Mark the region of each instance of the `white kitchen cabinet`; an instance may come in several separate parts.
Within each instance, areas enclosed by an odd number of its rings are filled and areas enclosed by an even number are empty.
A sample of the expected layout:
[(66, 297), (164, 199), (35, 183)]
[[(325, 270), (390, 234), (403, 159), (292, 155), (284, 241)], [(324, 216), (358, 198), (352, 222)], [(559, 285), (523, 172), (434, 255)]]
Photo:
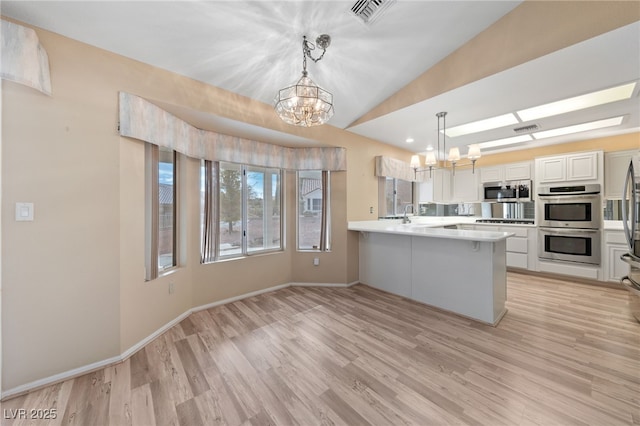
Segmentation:
[(455, 174), (452, 175), (452, 192), (450, 201), (455, 203), (458, 202), (467, 203), (480, 202), (480, 194), (479, 173), (473, 173), (471, 169), (466, 169), (462, 170), (456, 170)]
[(531, 169), (532, 162), (531, 161), (512, 163), (496, 166), (480, 168), (480, 177), (481, 183), (501, 182), (506, 181), (506, 182), (513, 181), (530, 180), (532, 176)]
[(533, 263), (529, 261), (532, 251), (535, 256), (535, 233), (536, 229), (532, 227), (502, 226), (479, 224), (475, 224), (473, 229), (485, 231), (504, 232), (510, 232), (516, 234), (506, 240), (506, 262), (508, 268), (533, 269)]
[(504, 179), (504, 165), (499, 165), (501, 166), (485, 167), (479, 169), (481, 179), (481, 183), (485, 183), (502, 182)]
[(432, 170), (431, 174), (427, 171), (423, 172), (426, 174), (425, 181), (418, 183), (418, 198), (420, 203), (434, 202), (441, 203), (448, 203), (451, 198), (451, 174), (449, 170), (437, 169), (439, 170)]
[(628, 252), (627, 243), (623, 231), (611, 230), (606, 230), (604, 233), (603, 254), (602, 258), (604, 277), (605, 281), (610, 281), (619, 282), (621, 278), (629, 273), (629, 265), (621, 260), (620, 256)]
[(567, 181), (586, 180), (598, 180), (598, 152), (590, 152), (588, 153), (566, 155), (567, 161)]
[(586, 181), (593, 182), (602, 181), (602, 151), (575, 153), (558, 156), (536, 158), (535, 163), (537, 184), (556, 183)]
[(530, 180), (532, 175), (531, 172), (531, 168), (532, 162), (527, 160), (527, 162), (511, 163), (505, 165), (505, 181), (515, 181)]
[(624, 151), (605, 153), (604, 156), (604, 199), (622, 199), (624, 182), (628, 166), (633, 154), (639, 152), (636, 150), (629, 151)]
[(552, 157), (550, 158), (546, 158), (536, 159), (536, 172), (538, 175), (537, 184), (566, 181), (566, 157)]

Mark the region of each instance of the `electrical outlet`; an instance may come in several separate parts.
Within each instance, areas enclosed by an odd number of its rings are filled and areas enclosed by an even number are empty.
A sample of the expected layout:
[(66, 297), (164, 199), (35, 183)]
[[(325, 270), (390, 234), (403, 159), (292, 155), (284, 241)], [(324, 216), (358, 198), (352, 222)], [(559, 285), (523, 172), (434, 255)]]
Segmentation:
[(313, 264), (314, 266), (318, 266), (320, 263), (319, 259), (320, 258), (316, 257), (313, 260)]
[(170, 282), (168, 286), (168, 290), (169, 294), (173, 294), (175, 290), (175, 286), (173, 282)]

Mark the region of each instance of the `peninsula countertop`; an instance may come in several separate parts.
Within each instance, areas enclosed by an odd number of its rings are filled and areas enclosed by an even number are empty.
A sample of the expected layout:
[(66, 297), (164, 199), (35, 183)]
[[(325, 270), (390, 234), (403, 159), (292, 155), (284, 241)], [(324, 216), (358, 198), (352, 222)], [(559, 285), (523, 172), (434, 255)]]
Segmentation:
[(401, 220), (386, 220), (356, 221), (348, 223), (348, 229), (353, 231), (368, 232), (435, 238), (490, 242), (505, 240), (516, 234), (509, 232), (503, 232), (472, 230), (447, 229), (443, 226), (453, 225), (457, 225), (461, 223), (474, 223), (474, 221), (468, 220), (463, 220), (459, 217), (451, 217), (450, 219), (438, 218), (438, 220), (424, 221), (416, 221), (415, 223), (403, 224)]

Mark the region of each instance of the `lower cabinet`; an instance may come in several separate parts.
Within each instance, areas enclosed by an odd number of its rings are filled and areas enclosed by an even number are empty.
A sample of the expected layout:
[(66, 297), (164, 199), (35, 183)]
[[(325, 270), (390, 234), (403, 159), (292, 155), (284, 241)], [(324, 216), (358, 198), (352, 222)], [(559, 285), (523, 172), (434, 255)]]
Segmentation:
[(621, 278), (629, 273), (629, 265), (621, 260), (620, 256), (628, 252), (627, 243), (623, 231), (611, 230), (605, 230), (603, 237), (603, 254), (602, 258), (604, 277), (604, 281), (610, 281), (619, 282)]
[(502, 226), (479, 224), (465, 224), (460, 226), (460, 229), (469, 229), (500, 232), (510, 232), (516, 234), (512, 237), (508, 238), (506, 242), (506, 262), (508, 268), (533, 269), (534, 265), (531, 256), (537, 256), (536, 245), (536, 228), (531, 227)]

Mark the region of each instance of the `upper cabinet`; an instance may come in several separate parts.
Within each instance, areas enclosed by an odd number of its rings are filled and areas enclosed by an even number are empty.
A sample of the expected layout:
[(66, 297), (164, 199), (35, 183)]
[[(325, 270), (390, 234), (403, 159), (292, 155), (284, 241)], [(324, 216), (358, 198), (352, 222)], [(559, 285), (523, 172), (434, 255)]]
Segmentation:
[(531, 180), (531, 168), (532, 164), (531, 160), (526, 162), (512, 163), (505, 165), (505, 181)]
[(639, 151), (632, 150), (630, 151), (623, 151), (607, 153), (604, 154), (604, 199), (622, 199), (623, 191), (624, 181), (629, 164), (634, 153)]
[(479, 172), (473, 173), (471, 169), (463, 169), (461, 170), (456, 170), (452, 177), (452, 192), (450, 201), (456, 203), (456, 202), (471, 203), (480, 201), (480, 193)]
[(481, 183), (496, 182), (502, 182), (504, 179), (504, 165), (499, 165), (501, 166), (485, 167), (479, 169), (481, 181)]
[(419, 202), (424, 203), (430, 202), (435, 203), (449, 203), (451, 196), (451, 175), (450, 171), (442, 169), (431, 170), (431, 173), (427, 172), (426, 180), (418, 183), (418, 198)]
[(496, 166), (480, 168), (480, 179), (481, 183), (511, 181), (530, 180), (532, 175), (531, 171), (532, 161), (527, 161), (525, 162), (512, 163)]
[(575, 153), (557, 156), (535, 158), (536, 185), (551, 183), (576, 182), (601, 182), (603, 178), (602, 174), (603, 162), (603, 155), (602, 151)]

